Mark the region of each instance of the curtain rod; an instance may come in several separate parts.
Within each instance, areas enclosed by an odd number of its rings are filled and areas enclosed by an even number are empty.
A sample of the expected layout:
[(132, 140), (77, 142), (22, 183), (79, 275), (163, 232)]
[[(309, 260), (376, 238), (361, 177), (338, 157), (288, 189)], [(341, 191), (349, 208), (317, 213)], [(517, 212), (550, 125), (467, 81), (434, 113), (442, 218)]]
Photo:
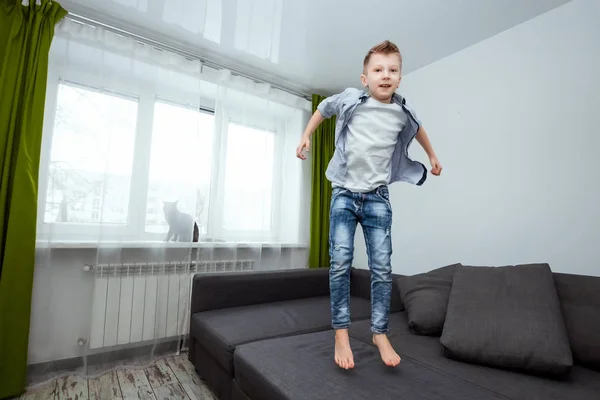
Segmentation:
[(131, 38), (143, 43), (159, 49), (169, 51), (190, 59), (197, 59), (205, 65), (211, 68), (218, 69), (225, 69), (229, 70), (234, 74), (249, 79), (258, 83), (269, 83), (272, 87), (305, 99), (311, 101), (312, 97), (310, 94), (301, 92), (285, 86), (271, 82), (257, 76), (238, 70), (208, 59), (198, 54), (187, 51), (129, 31), (108, 24), (79, 14), (69, 12), (66, 17), (76, 22), (90, 25), (96, 27), (100, 27), (110, 32)]

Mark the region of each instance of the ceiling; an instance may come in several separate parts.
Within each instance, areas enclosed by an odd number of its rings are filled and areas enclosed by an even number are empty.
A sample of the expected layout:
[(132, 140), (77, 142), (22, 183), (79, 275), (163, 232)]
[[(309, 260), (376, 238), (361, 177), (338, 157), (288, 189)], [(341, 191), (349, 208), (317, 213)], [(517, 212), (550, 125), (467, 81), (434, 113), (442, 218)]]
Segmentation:
[(364, 55), (371, 46), (385, 39), (393, 40), (400, 48), (404, 58), (403, 71), (404, 75), (465, 48), (570, 1), (566, 0), (383, 0), (370, 5), (364, 0), (58, 0), (68, 11), (177, 47), (231, 67), (305, 93), (331, 94), (349, 86), (359, 86)]

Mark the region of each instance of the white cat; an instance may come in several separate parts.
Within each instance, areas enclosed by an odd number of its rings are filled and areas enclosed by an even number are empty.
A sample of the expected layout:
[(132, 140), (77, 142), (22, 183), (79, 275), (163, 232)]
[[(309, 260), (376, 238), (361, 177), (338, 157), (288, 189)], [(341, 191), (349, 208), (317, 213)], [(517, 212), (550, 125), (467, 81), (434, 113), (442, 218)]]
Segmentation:
[(167, 222), (170, 227), (165, 240), (168, 242), (172, 237), (174, 241), (183, 242), (198, 242), (199, 236), (199, 228), (191, 215), (183, 213), (177, 209), (177, 201), (171, 202), (163, 201), (163, 211)]

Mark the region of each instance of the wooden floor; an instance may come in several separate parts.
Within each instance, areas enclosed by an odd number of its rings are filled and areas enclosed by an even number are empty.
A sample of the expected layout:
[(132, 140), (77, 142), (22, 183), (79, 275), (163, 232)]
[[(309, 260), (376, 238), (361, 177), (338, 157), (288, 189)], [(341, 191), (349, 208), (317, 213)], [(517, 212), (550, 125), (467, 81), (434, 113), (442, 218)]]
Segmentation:
[[(18, 399), (27, 399), (46, 400), (50, 399), (63, 400), (138, 399), (216, 400), (216, 398), (198, 376), (193, 366), (189, 361), (186, 354), (159, 360), (144, 368), (140, 361), (131, 366), (131, 361), (127, 362), (128, 367), (122, 367), (89, 380), (80, 377), (76, 375), (71, 375), (57, 378), (42, 386), (37, 386), (23, 395)], [(134, 366), (139, 363), (139, 367)]]

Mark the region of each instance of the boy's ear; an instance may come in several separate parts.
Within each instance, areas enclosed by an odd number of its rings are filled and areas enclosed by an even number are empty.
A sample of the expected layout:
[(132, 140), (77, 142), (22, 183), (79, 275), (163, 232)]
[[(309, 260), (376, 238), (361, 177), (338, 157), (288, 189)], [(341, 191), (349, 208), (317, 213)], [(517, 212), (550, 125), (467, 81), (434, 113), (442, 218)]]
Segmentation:
[(361, 82), (364, 87), (367, 87), (368, 85), (367, 78), (365, 74), (361, 74)]

